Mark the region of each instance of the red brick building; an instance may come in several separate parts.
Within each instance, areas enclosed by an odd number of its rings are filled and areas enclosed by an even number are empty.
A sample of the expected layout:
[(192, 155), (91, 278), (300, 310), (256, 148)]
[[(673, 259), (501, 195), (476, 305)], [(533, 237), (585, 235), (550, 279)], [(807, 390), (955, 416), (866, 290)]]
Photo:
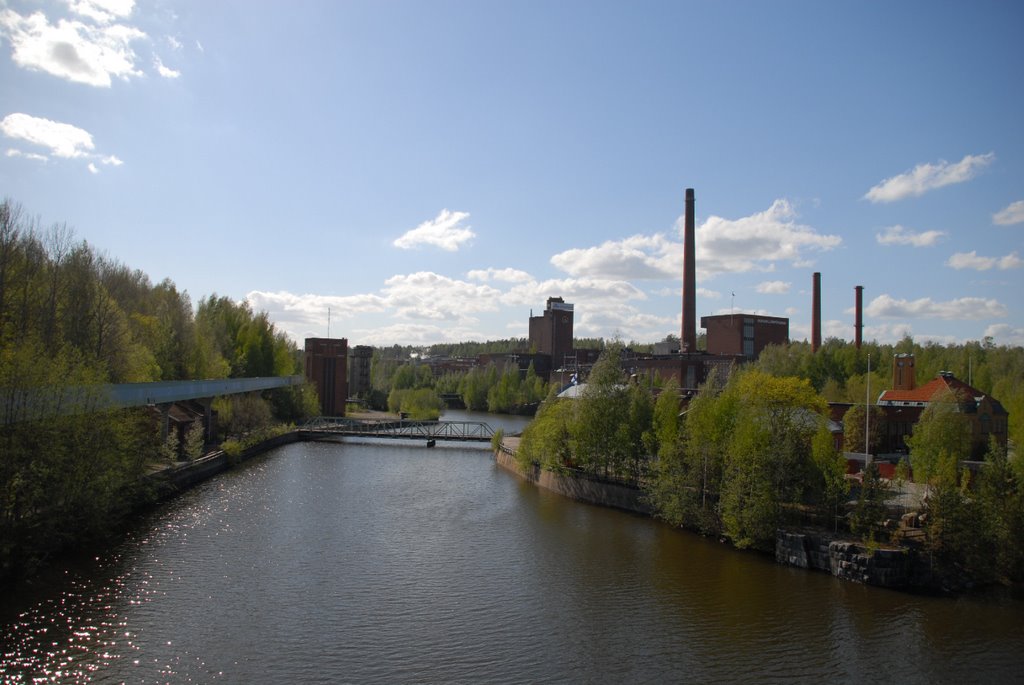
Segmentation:
[(541, 316), (530, 316), (529, 321), (529, 341), (532, 352), (550, 355), (552, 368), (559, 368), (565, 365), (567, 356), (571, 358), (574, 346), (573, 329), (574, 305), (565, 303), (562, 297), (550, 297), (547, 301), (547, 308)]
[(999, 401), (957, 378), (950, 372), (940, 372), (938, 376), (922, 386), (917, 386), (916, 382), (913, 355), (895, 355), (893, 362), (893, 389), (882, 392), (877, 403), (884, 411), (886, 428), (882, 451), (892, 453), (907, 453), (906, 437), (912, 434), (914, 426), (930, 403), (938, 399), (954, 398), (959, 411), (967, 417), (972, 429), (972, 442), (971, 459), (981, 460), (988, 448), (990, 437), (995, 437), (1004, 448), (1007, 444), (1008, 432), (1008, 413)]
[(326, 416), (345, 416), (345, 403), (348, 396), (347, 373), (347, 339), (307, 338), (305, 342), (305, 378), (315, 386), (320, 399), (321, 415)]
[(734, 314), (707, 316), (701, 317), (701, 327), (706, 329), (706, 348), (708, 353), (715, 355), (741, 355), (748, 360), (756, 359), (764, 348), (770, 344), (782, 345), (789, 341), (789, 318), (738, 313)]

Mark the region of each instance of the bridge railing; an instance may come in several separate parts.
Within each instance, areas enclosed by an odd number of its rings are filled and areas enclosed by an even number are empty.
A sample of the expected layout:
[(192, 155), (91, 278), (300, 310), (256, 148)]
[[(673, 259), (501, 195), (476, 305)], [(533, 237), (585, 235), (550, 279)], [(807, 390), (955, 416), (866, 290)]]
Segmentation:
[(301, 426), (302, 430), (349, 435), (363, 435), (373, 437), (395, 437), (452, 440), (469, 440), (488, 441), (494, 436), (494, 431), (488, 423), (467, 421), (420, 421), (404, 419), (355, 419), (340, 417), (317, 417), (307, 421)]
[(0, 388), (0, 425), (72, 414), (81, 414), (117, 408), (157, 405), (299, 385), (306, 381), (302, 375), (293, 376), (170, 381), (45, 388)]

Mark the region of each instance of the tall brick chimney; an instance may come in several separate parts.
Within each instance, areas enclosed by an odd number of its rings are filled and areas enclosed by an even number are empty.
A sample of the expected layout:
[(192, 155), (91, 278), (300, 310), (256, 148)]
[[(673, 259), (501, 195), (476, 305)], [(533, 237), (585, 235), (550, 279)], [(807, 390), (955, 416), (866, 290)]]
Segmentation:
[(863, 315), (862, 302), (863, 286), (857, 285), (855, 288), (855, 345), (856, 349), (860, 349), (862, 345)]
[(697, 342), (695, 304), (696, 285), (695, 280), (695, 246), (694, 189), (688, 188), (685, 192), (684, 256), (683, 277), (683, 298), (681, 344), (681, 353), (692, 353), (697, 351)]
[(813, 279), (812, 311), (811, 334), (811, 345), (812, 353), (816, 352), (821, 346), (821, 276), (820, 272), (813, 272)]

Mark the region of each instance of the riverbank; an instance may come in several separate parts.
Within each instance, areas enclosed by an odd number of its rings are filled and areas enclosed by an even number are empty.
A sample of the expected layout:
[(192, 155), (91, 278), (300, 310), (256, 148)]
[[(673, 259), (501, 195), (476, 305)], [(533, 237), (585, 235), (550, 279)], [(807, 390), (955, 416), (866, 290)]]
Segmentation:
[[(929, 558), (914, 547), (892, 545), (867, 547), (859, 539), (821, 529), (778, 529), (773, 559), (779, 564), (828, 573), (840, 579), (888, 589), (922, 592), (958, 592), (971, 589), (971, 585), (962, 579), (936, 577)], [(544, 489), (581, 502), (616, 508), (655, 518), (656, 514), (640, 488), (618, 483), (546, 471), (537, 464), (524, 473), (516, 458), (519, 438), (505, 438), (494, 454), (496, 465)]]

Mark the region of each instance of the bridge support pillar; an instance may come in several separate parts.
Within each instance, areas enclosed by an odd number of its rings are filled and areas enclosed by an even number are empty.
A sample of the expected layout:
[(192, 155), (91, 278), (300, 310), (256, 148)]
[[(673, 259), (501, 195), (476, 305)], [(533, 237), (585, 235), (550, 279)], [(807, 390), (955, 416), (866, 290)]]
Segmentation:
[(169, 431), (169, 412), (174, 403), (160, 403), (155, 406), (160, 413), (160, 433), (161, 443), (166, 442)]
[(195, 400), (202, 406), (203, 410), (204, 442), (208, 443), (212, 442), (214, 433), (216, 432), (216, 428), (214, 424), (214, 414), (212, 408), (213, 397), (205, 397)]

